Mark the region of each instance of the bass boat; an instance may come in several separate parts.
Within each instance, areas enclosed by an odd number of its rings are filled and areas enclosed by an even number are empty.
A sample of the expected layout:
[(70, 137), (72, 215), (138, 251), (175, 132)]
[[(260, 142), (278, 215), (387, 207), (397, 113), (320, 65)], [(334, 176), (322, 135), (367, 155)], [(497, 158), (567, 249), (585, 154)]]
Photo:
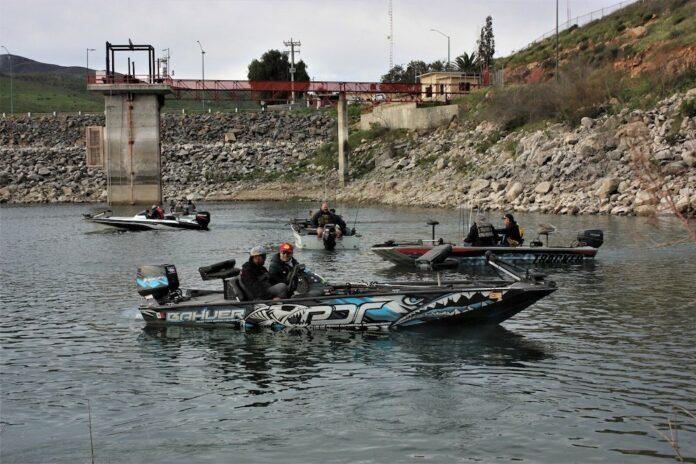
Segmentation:
[(340, 239), (336, 235), (336, 226), (333, 224), (328, 224), (324, 227), (324, 231), (322, 237), (317, 237), (317, 229), (311, 225), (310, 220), (298, 219), (294, 219), (289, 223), (294, 236), (295, 245), (298, 249), (321, 250), (358, 250), (362, 236), (356, 232), (354, 228), (347, 230)]
[(311, 329), (388, 330), (432, 326), (462, 326), (478, 324), (498, 324), (508, 319), (556, 290), (556, 285), (542, 274), (522, 270), (488, 254), (487, 262), (508, 279), (439, 281), (331, 284), (302, 265), (296, 266), (289, 278), (292, 297), (280, 300), (250, 300), (232, 260), (198, 269), (204, 280), (217, 278), (223, 281), (223, 290), (180, 289), (176, 267), (172, 265), (140, 266), (136, 280), (139, 294), (146, 299), (138, 308), (147, 326), (191, 326), (288, 329), (298, 328)]
[[(442, 238), (435, 240), (434, 228), (437, 222), (428, 222), (433, 228), (432, 240), (417, 240), (406, 242), (397, 242), (392, 240), (371, 246), (371, 250), (384, 259), (400, 266), (415, 267), (422, 270), (436, 270), (440, 268), (454, 268), (461, 264), (471, 264), (484, 263), (489, 252), (508, 261), (538, 264), (567, 264), (578, 263), (594, 258), (603, 242), (603, 232), (599, 230), (586, 230), (578, 234), (575, 241), (567, 246), (549, 246), (548, 235), (556, 231), (552, 226), (544, 225), (537, 238), (524, 246), (474, 246), (466, 244), (459, 245), (444, 242)], [(546, 236), (546, 244), (541, 240), (541, 236)]]
[(184, 229), (207, 230), (210, 219), (210, 213), (206, 211), (199, 211), (191, 215), (173, 214), (166, 214), (163, 219), (149, 219), (144, 211), (130, 217), (111, 216), (112, 210), (107, 210), (94, 214), (84, 214), (84, 219), (89, 222), (110, 226), (125, 230), (138, 231), (158, 229)]

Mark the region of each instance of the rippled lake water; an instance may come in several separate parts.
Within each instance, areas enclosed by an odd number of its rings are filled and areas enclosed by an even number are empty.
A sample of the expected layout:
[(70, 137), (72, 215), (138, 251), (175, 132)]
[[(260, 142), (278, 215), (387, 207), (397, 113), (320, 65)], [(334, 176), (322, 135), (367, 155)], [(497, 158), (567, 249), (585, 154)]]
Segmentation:
[[(667, 433), (667, 419), (678, 422), (680, 451), (688, 462), (696, 462), (696, 422), (679, 408), (696, 413), (696, 248), (692, 245), (655, 246), (684, 236), (676, 222), (664, 220), (655, 228), (638, 218), (519, 216), (529, 232), (541, 221), (559, 226), (558, 243), (570, 242), (577, 230), (603, 228), (607, 238), (594, 264), (547, 269), (561, 289), (499, 327), (417, 333), (406, 332), (375, 334), (331, 332), (285, 333), (190, 329), (146, 330), (138, 316), (134, 274), (138, 263), (176, 263), (183, 286), (216, 285), (199, 281), (197, 267), (227, 258), (244, 259), (248, 249), (258, 243), (275, 246), (291, 237), (286, 221), (291, 215), (305, 215), (311, 204), (244, 203), (206, 205), (213, 215), (210, 232), (184, 231), (113, 233), (79, 220), (85, 206), (0, 207), (1, 256), (0, 265), (2, 312), (0, 459), (3, 463), (91, 462), (88, 402), (90, 403), (95, 463), (148, 462), (510, 462), (670, 462), (675, 451), (657, 432)], [(369, 252), (368, 245), (390, 239), (428, 236), (427, 218), (440, 220), (438, 234), (454, 239), (460, 235), (457, 211), (371, 207), (358, 210), (358, 229), (368, 237), (361, 252), (298, 252), (297, 258), (332, 281), (411, 278)], [(343, 206), (340, 210), (351, 224), (357, 209)]]

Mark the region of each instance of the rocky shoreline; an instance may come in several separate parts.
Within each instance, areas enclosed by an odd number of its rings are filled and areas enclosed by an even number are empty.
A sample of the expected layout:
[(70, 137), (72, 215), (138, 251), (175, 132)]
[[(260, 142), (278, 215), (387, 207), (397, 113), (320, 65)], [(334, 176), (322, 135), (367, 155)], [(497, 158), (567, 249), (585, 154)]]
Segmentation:
[[(584, 118), (577, 128), (556, 124), (504, 134), (493, 124), (486, 122), (476, 125), (454, 120), (448, 126), (431, 131), (394, 131), (367, 134), (351, 151), (351, 182), (347, 188), (338, 190), (334, 154), (326, 147), (336, 132), (335, 119), (327, 113), (261, 113), (184, 116), (168, 114), (163, 117), (162, 128), (163, 181), (165, 198), (180, 197), (212, 201), (302, 198), (318, 200), (325, 197), (341, 201), (446, 207), (465, 205), (488, 209), (574, 214), (654, 215), (668, 211), (668, 200), (643, 182), (633, 159), (635, 151), (648, 153), (665, 190), (670, 192), (677, 209), (692, 216), (696, 210), (696, 119), (683, 113), (684, 101), (696, 100), (696, 89), (667, 98), (649, 111), (625, 111), (596, 119)], [(0, 118), (0, 203), (100, 202), (105, 200), (105, 174), (100, 170), (85, 167), (84, 126), (103, 124), (103, 117), (91, 115)], [(645, 136), (639, 139), (630, 130), (638, 124), (645, 128)]]

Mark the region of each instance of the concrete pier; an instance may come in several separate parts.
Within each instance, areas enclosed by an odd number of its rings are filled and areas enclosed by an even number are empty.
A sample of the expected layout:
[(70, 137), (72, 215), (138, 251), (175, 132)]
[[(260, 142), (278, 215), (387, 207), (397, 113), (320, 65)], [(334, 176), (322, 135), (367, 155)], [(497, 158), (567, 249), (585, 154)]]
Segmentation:
[(339, 183), (341, 187), (344, 187), (348, 181), (349, 173), (349, 157), (348, 128), (349, 124), (347, 110), (347, 102), (345, 92), (340, 92), (337, 109), (338, 121), (338, 167)]
[(104, 150), (107, 179), (108, 203), (112, 205), (135, 204), (144, 204), (149, 205), (162, 203), (160, 131), (160, 111), (164, 101), (164, 95), (172, 90), (166, 85), (137, 83), (129, 84), (92, 84), (87, 86), (89, 90), (103, 93), (105, 98), (105, 118), (106, 122)]

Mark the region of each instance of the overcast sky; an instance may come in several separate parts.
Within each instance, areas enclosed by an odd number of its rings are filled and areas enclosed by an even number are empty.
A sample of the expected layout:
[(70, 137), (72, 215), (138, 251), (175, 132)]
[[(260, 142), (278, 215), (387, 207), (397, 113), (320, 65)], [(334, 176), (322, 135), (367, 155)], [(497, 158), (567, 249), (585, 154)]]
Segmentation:
[[(307, 63), (309, 75), (315, 80), (374, 81), (387, 71), (389, 56), (388, 0), (383, 0), (85, 0), (0, 0), (0, 42), (14, 54), (53, 64), (85, 66), (86, 47), (97, 49), (90, 53), (90, 68), (104, 69), (104, 42), (126, 43), (129, 38), (135, 43), (152, 44), (156, 50), (170, 48), (176, 78), (200, 78), (201, 54), (196, 41), (200, 40), (206, 52), (206, 79), (246, 79), (248, 63), (270, 48), (284, 49), (283, 41), (292, 38), (302, 42), (300, 57)], [(496, 56), (504, 56), (555, 27), (555, 0), (393, 0), (394, 60), (396, 65), (413, 59), (434, 60), (447, 58), (447, 39), (429, 30), (434, 27), (451, 36), (451, 60), (462, 52), (475, 50), (477, 37), (487, 15), (492, 15), (496, 44)], [(619, 0), (559, 0), (561, 23), (567, 19), (568, 6), (573, 17), (617, 3)], [(145, 70), (146, 58), (135, 56), (136, 73)], [(126, 56), (123, 54), (118, 71), (124, 71)]]

